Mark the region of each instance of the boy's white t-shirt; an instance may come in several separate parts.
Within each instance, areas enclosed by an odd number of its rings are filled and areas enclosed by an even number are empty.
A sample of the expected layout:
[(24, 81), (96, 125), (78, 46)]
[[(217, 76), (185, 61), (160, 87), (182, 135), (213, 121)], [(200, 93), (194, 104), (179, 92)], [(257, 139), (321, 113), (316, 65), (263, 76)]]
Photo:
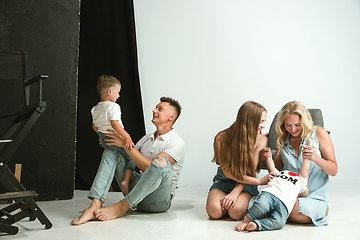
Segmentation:
[(91, 112), (93, 120), (93, 122), (99, 131), (103, 133), (110, 133), (106, 130), (109, 129), (114, 130), (111, 125), (111, 120), (118, 120), (119, 124), (124, 128), (121, 118), (121, 110), (120, 106), (116, 103), (109, 101), (103, 101), (105, 102), (100, 102), (95, 106), (92, 108)]
[(276, 169), (277, 176), (269, 181), (268, 185), (261, 191), (269, 192), (281, 200), (285, 205), (287, 209), (289, 214), (290, 214), (298, 196), (298, 194), (304, 192), (306, 189), (308, 178), (304, 178), (297, 174), (286, 170), (280, 172)]

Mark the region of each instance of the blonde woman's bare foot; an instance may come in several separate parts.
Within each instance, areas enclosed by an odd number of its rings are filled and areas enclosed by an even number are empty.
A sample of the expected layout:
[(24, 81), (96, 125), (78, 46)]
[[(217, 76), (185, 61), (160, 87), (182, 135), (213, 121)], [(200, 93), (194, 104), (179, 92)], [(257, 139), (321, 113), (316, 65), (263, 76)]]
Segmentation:
[(97, 219), (103, 221), (112, 220), (123, 216), (129, 208), (129, 206), (126, 201), (125, 199), (124, 199), (119, 202), (111, 206), (104, 208), (102, 208), (98, 209), (94, 212)]
[(241, 232), (245, 230), (248, 224), (248, 222), (244, 222), (244, 220), (242, 223), (238, 224), (235, 228), (235, 230)]
[(251, 222), (247, 225), (246, 229), (249, 231), (253, 231), (258, 230), (258, 226), (255, 222)]
[(79, 217), (72, 220), (71, 224), (74, 225), (80, 225), (93, 220), (98, 220), (94, 214), (95, 210), (99, 209), (102, 207), (102, 203), (101, 201), (97, 199), (93, 199), (93, 201), (89, 208), (84, 211)]
[(129, 183), (124, 181), (121, 183), (121, 190), (124, 196), (126, 196), (128, 193), (128, 187)]

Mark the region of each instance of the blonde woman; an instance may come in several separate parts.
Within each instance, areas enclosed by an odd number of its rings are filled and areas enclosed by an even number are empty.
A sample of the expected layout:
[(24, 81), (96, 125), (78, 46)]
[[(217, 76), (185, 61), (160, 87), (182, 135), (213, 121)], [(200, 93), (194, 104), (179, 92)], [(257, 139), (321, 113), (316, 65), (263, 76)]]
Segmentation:
[(329, 209), (327, 189), (329, 181), (329, 175), (334, 176), (337, 174), (337, 162), (335, 156), (333, 145), (328, 133), (323, 128), (315, 126), (307, 109), (301, 102), (293, 101), (285, 104), (280, 113), (276, 127), (276, 131), (278, 136), (275, 162), (277, 168), (295, 172), (299, 172), (304, 158), (311, 160), (308, 184), (309, 193), (307, 197), (302, 197), (298, 198), (294, 207), (289, 217), (288, 221), (298, 223), (312, 223), (318, 226), (328, 225), (326, 221), (322, 220), (328, 213)]
[(258, 195), (257, 185), (267, 184), (270, 177), (270, 173), (261, 179), (256, 179), (255, 176), (256, 169), (259, 164), (259, 156), (260, 150), (264, 148), (266, 144), (266, 137), (260, 133), (264, 126), (266, 119), (266, 109), (259, 103), (248, 101), (241, 106), (238, 112), (236, 120), (230, 127), (218, 133), (214, 140), (214, 157), (212, 161), (219, 165), (218, 171), (213, 180), (213, 185), (211, 186), (206, 205), (206, 210), (209, 216), (213, 219), (219, 219), (228, 213), (231, 218), (235, 220), (242, 219), (246, 212), (250, 199), (254, 196)]

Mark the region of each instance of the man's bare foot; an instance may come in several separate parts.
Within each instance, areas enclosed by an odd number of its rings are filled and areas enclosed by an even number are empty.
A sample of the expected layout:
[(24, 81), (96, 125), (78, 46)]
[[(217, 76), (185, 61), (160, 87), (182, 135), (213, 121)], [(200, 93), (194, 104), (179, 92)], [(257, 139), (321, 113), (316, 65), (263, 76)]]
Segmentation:
[(125, 181), (124, 180), (121, 184), (121, 190), (124, 196), (126, 196), (128, 193), (128, 187), (129, 183)]
[(123, 216), (129, 208), (129, 206), (126, 201), (125, 199), (124, 199), (119, 202), (111, 206), (104, 208), (97, 209), (94, 213), (95, 213), (96, 218), (102, 221), (112, 220)]
[(240, 232), (244, 231), (246, 228), (248, 224), (248, 222), (243, 221), (243, 222), (239, 224), (235, 227), (235, 231), (236, 230)]
[(89, 208), (85, 210), (83, 214), (82, 214), (77, 218), (73, 219), (71, 223), (73, 225), (80, 225), (92, 220), (97, 220), (97, 219), (94, 213), (95, 211), (96, 210), (101, 208), (102, 207), (102, 203), (101, 201), (97, 199), (93, 199), (93, 201)]
[(249, 222), (249, 223), (246, 228), (248, 231), (253, 231), (258, 230), (258, 225), (254, 222)]

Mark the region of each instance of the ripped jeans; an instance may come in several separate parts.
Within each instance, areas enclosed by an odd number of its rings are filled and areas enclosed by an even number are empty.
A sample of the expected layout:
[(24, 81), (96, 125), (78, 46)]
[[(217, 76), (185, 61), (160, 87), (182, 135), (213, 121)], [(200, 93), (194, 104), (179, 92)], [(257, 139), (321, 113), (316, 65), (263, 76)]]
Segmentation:
[(115, 151), (119, 151), (124, 157), (126, 161), (125, 167), (128, 171), (129, 170), (135, 171), (136, 165), (134, 164), (124, 148), (115, 146), (116, 145), (106, 145), (106, 141), (103, 139), (113, 139), (110, 137), (105, 136), (105, 134), (101, 132), (98, 132), (98, 134), (101, 140), (101, 144), (103, 148), (107, 148), (111, 149)]
[[(171, 204), (172, 176), (171, 163), (166, 157), (160, 157), (152, 161), (152, 162), (143, 174), (133, 172), (129, 184), (129, 192), (125, 198), (126, 201), (131, 208), (134, 209), (145, 212), (165, 212), (170, 208)], [(119, 184), (124, 180), (125, 168), (125, 158), (119, 153), (117, 153), (109, 149), (105, 149), (95, 178), (88, 196), (91, 199), (95, 198), (105, 202), (106, 197), (114, 177)], [(161, 158), (166, 161), (166, 165), (162, 162)]]

